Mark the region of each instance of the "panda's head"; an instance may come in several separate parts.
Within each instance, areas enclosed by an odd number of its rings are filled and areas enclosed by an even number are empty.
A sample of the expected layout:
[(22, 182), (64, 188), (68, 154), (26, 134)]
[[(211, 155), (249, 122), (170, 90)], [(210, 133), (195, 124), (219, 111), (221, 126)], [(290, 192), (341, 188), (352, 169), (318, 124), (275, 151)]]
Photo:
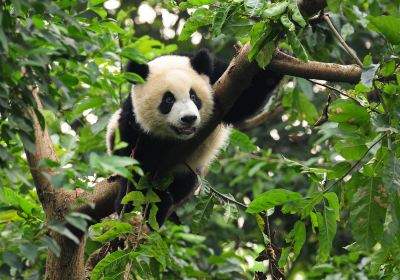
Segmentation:
[(212, 113), (214, 104), (212, 88), (210, 82), (210, 76), (213, 70), (211, 56), (206, 50), (202, 50), (190, 58), (186, 56), (168, 55), (159, 57), (151, 61), (147, 64), (139, 64), (134, 62), (130, 62), (127, 67), (127, 71), (136, 73), (142, 76), (145, 81), (143, 84), (135, 84), (133, 90), (132, 99), (136, 120), (145, 132), (159, 137), (171, 139), (186, 140), (194, 136), (201, 126), (208, 121)]

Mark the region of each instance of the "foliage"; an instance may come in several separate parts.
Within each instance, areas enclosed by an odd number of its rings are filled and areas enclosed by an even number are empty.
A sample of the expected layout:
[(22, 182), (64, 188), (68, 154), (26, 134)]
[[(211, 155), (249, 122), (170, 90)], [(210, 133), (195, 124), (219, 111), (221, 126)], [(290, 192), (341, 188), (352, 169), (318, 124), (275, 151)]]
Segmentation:
[[(123, 66), (128, 59), (142, 62), (173, 51), (195, 49), (186, 41), (201, 33), (204, 39), (200, 43), (228, 57), (233, 41), (250, 42), (249, 59), (266, 68), (276, 46), (284, 48), (302, 61), (313, 60), (347, 64), (354, 63), (326, 24), (311, 22), (302, 16), (294, 0), (268, 2), (251, 0), (225, 1), (198, 0), (162, 2), (157, 8), (160, 13), (177, 16), (174, 24), (164, 25), (159, 15), (152, 24), (143, 24), (138, 17), (139, 2), (122, 1), (121, 8), (113, 10), (104, 9), (104, 1), (74, 1), (0, 0), (0, 279), (43, 278), (47, 248), (60, 256), (60, 248), (47, 232), (52, 229), (77, 243), (76, 229), (88, 231), (87, 255), (117, 238), (128, 238), (128, 245), (105, 256), (92, 271), (91, 279), (119, 278), (129, 266), (132, 278), (157, 279), (251, 279), (256, 271), (266, 272), (269, 268), (257, 258), (271, 242), (283, 249), (278, 263), (290, 277), (301, 275), (310, 279), (396, 279), (400, 273), (400, 164), (399, 127), (400, 123), (399, 22), (399, 1), (375, 0), (327, 1), (330, 18), (346, 41), (363, 61), (361, 81), (355, 85), (341, 84), (333, 85), (337, 90), (329, 90), (301, 78), (287, 77), (280, 87), (271, 106), (282, 106), (284, 111), (246, 134), (235, 130), (219, 160), (213, 163), (206, 181), (202, 181), (201, 194), (177, 211), (184, 225), (168, 223), (159, 229), (155, 219), (157, 195), (150, 189), (168, 187), (168, 178), (154, 186), (143, 177), (136, 183), (132, 174), (144, 175), (133, 159), (105, 155), (104, 143), (105, 125), (129, 91), (129, 81), (141, 81), (139, 75), (122, 73)], [(144, 206), (149, 212), (149, 225), (156, 230), (145, 236), (146, 241), (140, 246), (132, 233), (134, 227), (129, 221), (137, 212), (125, 213), (124, 217), (95, 224), (90, 218), (72, 210), (63, 221), (46, 221), (29, 169), (24, 150), (33, 151), (32, 121), (26, 112), (32, 105), (42, 127), (47, 124), (59, 161), (43, 160), (40, 165), (51, 170), (47, 175), (51, 183), (58, 188), (91, 190), (94, 184), (113, 173), (126, 177), (142, 191), (129, 193), (123, 200)], [(35, 86), (45, 108), (42, 114), (31, 96)], [(313, 126), (326, 107), (328, 119)], [(186, 20), (178, 37), (178, 19)], [(274, 235), (265, 231), (265, 217)], [(166, 29), (175, 31), (168, 39)]]

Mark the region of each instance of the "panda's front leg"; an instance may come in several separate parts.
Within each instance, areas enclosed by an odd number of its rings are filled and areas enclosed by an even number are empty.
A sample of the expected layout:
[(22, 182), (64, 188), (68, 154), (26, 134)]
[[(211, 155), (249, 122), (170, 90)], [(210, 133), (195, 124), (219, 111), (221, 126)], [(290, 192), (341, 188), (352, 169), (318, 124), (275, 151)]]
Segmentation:
[(174, 179), (172, 183), (166, 191), (155, 191), (159, 196), (161, 200), (157, 205), (158, 209), (157, 216), (156, 214), (157, 221), (160, 226), (165, 222), (174, 211), (177, 206), (183, 202), (193, 194), (198, 184), (197, 176), (194, 174), (189, 172), (187, 173), (182, 173), (174, 174)]

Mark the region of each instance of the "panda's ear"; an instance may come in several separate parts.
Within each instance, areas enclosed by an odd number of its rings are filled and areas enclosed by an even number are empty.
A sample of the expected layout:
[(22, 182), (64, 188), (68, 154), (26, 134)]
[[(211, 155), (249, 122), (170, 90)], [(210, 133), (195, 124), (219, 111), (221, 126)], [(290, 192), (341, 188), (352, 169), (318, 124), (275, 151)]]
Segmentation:
[(149, 72), (149, 68), (148, 64), (140, 64), (134, 61), (129, 61), (127, 65), (126, 66), (126, 71), (135, 73), (139, 75), (145, 80), (147, 79)]
[(194, 70), (200, 74), (204, 74), (208, 76), (210, 78), (213, 72), (213, 60), (211, 55), (207, 49), (201, 49), (191, 57), (190, 62)]

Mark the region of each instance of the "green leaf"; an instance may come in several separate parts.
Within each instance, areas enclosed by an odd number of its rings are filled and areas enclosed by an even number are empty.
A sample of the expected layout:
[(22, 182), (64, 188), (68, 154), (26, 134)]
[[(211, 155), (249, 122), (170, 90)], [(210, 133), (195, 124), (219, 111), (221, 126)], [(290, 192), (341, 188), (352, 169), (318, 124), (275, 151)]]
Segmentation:
[(146, 64), (147, 62), (146, 58), (144, 57), (142, 53), (137, 50), (133, 48), (125, 47), (127, 48), (123, 48), (120, 54), (124, 57), (142, 64)]
[(244, 3), (246, 8), (248, 9), (250, 16), (253, 16), (259, 14), (262, 10), (263, 6), (264, 8), (265, 1), (261, 0), (245, 0)]
[(7, 54), (9, 49), (8, 46), (8, 40), (3, 30), (3, 28), (0, 28), (0, 42), (4, 51), (5, 51)]
[(108, 0), (89, 0), (88, 3), (89, 4), (95, 6), (101, 4), (106, 1)]
[(127, 203), (132, 202), (136, 205), (142, 205), (147, 203), (146, 199), (142, 192), (140, 191), (131, 191), (122, 198), (121, 203), (124, 204), (129, 204)]
[(91, 10), (97, 14), (102, 18), (100, 19), (105, 19), (107, 16), (107, 11), (105, 9), (98, 7), (91, 7), (90, 10)]
[(396, 64), (394, 60), (389, 60), (391, 61), (387, 61), (381, 68), (381, 72), (382, 76), (387, 77), (391, 76), (394, 72), (396, 67)]
[(144, 79), (139, 75), (135, 73), (128, 72), (124, 72), (123, 75), (124, 78), (130, 82), (136, 84), (136, 83), (140, 84), (144, 83)]
[(213, 195), (209, 195), (201, 198), (200, 202), (196, 205), (195, 210), (193, 214), (192, 221), (192, 232), (196, 234), (201, 232), (211, 215), (213, 211), (214, 203), (214, 197)]
[(88, 224), (87, 221), (91, 221), (92, 220), (90, 216), (81, 213), (75, 212), (73, 212), (69, 214), (65, 218), (67, 222), (83, 232), (86, 232)]
[(132, 179), (132, 173), (126, 168), (125, 167), (130, 165), (137, 164), (138, 162), (132, 158), (128, 157), (112, 156), (105, 156), (101, 157), (94, 153), (90, 153), (90, 164), (102, 170), (112, 172), (122, 176), (129, 179)]
[(231, 3), (228, 5), (226, 5), (218, 9), (214, 17), (212, 25), (212, 31), (214, 35), (215, 36), (216, 36), (220, 35), (223, 27), (226, 21), (228, 16), (233, 13), (236, 8), (237, 8), (237, 4), (235, 3)]
[(385, 188), (388, 192), (396, 192), (400, 190), (400, 158), (396, 157), (396, 155), (393, 151), (389, 156), (388, 160), (383, 170), (382, 178)]
[(285, 238), (286, 243), (291, 245), (288, 247), (284, 248), (285, 253), (282, 253), (281, 257), (279, 260), (279, 267), (284, 267), (286, 264), (289, 253), (291, 251), (294, 253), (291, 257), (292, 262), (296, 260), (296, 259), (299, 255), (304, 244), (306, 240), (306, 228), (304, 223), (300, 221), (297, 221), (294, 227), (288, 234)]
[(71, 240), (76, 244), (78, 245), (80, 241), (79, 240), (65, 225), (59, 222), (54, 221), (50, 221), (52, 222), (49, 222), (48, 227), (49, 229), (54, 231), (66, 237)]
[(41, 239), (40, 240), (43, 244), (45, 246), (51, 251), (58, 257), (59, 257), (61, 253), (61, 249), (60, 247), (54, 239), (48, 236), (43, 236), (39, 238)]
[(151, 207), (149, 214), (148, 221), (149, 224), (152, 229), (158, 231), (159, 229), (159, 225), (156, 218), (156, 215), (158, 211), (158, 208), (156, 204), (152, 204)]
[(120, 27), (115, 22), (107, 21), (109, 22), (104, 22), (100, 23), (101, 26), (107, 29), (112, 32), (120, 33), (122, 33), (120, 34), (125, 33), (124, 29), (123, 29)]
[(186, 40), (188, 40), (193, 33), (198, 30), (199, 27), (203, 26), (208, 25), (211, 23), (212, 19), (212, 12), (208, 9), (204, 8), (200, 8), (196, 10), (186, 22), (180, 34), (178, 39), (181, 41)]
[(335, 211), (329, 207), (325, 207), (322, 214), (320, 212), (316, 212), (318, 224), (318, 232), (319, 248), (318, 252), (319, 256), (319, 262), (327, 262), (332, 247), (332, 243), (335, 236), (337, 228)]
[(264, 69), (270, 62), (273, 56), (276, 46), (274, 41), (268, 41), (257, 54), (256, 56), (256, 60), (259, 66)]
[(280, 20), (283, 26), (289, 30), (291, 32), (295, 31), (295, 27), (294, 23), (290, 20), (287, 14), (283, 14), (280, 18)]
[(104, 104), (105, 103), (105, 99), (102, 97), (91, 97), (85, 99), (80, 103), (76, 106), (75, 110), (72, 112), (72, 116), (76, 117), (83, 113), (84, 111), (89, 109), (98, 108)]
[(12, 189), (7, 187), (3, 187), (1, 188), (0, 189), (0, 201), (7, 204), (15, 207), (22, 210), (24, 212), (29, 215), (32, 215), (33, 211), (36, 207), (36, 205), (29, 201)]
[(292, 31), (287, 33), (290, 46), (291, 46), (293, 51), (297, 58), (301, 59), (302, 61), (307, 62), (308, 60), (308, 56), (304, 48), (299, 39), (298, 39), (296, 34)]
[(365, 17), (371, 22), (368, 26), (369, 29), (380, 32), (385, 36), (388, 41), (395, 45), (400, 44), (400, 32), (399, 28), (400, 24), (400, 18), (395, 16), (381, 15), (383, 16), (372, 17), (374, 16), (369, 16)]
[(90, 238), (96, 241), (104, 243), (104, 242), (108, 242), (124, 234), (128, 234), (132, 231), (132, 227), (133, 226), (128, 223), (123, 222), (115, 220), (111, 221), (107, 221), (101, 222), (91, 226), (89, 229), (89, 234)]
[(340, 162), (336, 164), (335, 164), (327, 175), (327, 179), (330, 180), (341, 177), (351, 168), (351, 164), (348, 162)]
[(319, 116), (317, 111), (313, 103), (310, 102), (305, 94), (297, 90), (294, 90), (292, 94), (292, 109), (296, 110), (298, 113), (300, 118), (305, 120), (309, 123), (315, 123)]
[(289, 0), (289, 3), (288, 8), (292, 15), (292, 19), (302, 27), (304, 28), (307, 24), (300, 11), (298, 7), (297, 2), (296, 0)]
[(280, 2), (274, 3), (268, 6), (268, 8), (263, 11), (262, 16), (263, 19), (269, 19), (273, 18), (278, 17), (285, 12), (287, 7), (288, 7), (288, 4), (285, 0), (284, 2)]
[(248, 52), (248, 57), (249, 61), (253, 61), (256, 56), (265, 44), (267, 38), (270, 34), (272, 30), (271, 26), (266, 24), (265, 22), (259, 22), (254, 25), (250, 31), (249, 36), (250, 34), (250, 43), (251, 49), (249, 53)]
[(382, 236), (384, 223), (388, 206), (387, 201), (387, 197), (388, 195), (379, 179), (375, 178), (369, 178), (366, 184), (359, 187), (357, 193), (353, 195), (350, 207), (350, 222), (353, 235), (358, 244), (367, 249), (371, 249), (375, 244), (381, 240)]
[(237, 130), (232, 130), (229, 140), (230, 145), (238, 147), (240, 151), (245, 152), (253, 152), (257, 150), (257, 146), (253, 144), (247, 135)]
[(369, 115), (366, 109), (358, 104), (351, 100), (345, 99), (338, 99), (330, 104), (329, 109), (329, 120), (336, 122), (343, 122), (358, 123), (367, 121), (369, 119)]
[(252, 213), (252, 214), (267, 210), (283, 204), (290, 201), (295, 201), (300, 199), (303, 197), (299, 193), (290, 191), (285, 189), (273, 189), (263, 193), (255, 198), (249, 205), (246, 211), (248, 213)]
[(299, 213), (301, 214), (301, 218), (303, 219), (309, 215), (314, 209), (316, 205), (320, 203), (323, 198), (323, 193), (319, 192), (315, 192), (310, 196), (312, 197), (308, 197), (297, 200), (287, 203), (283, 206), (282, 211), (284, 214), (289, 213)]
[(33, 15), (31, 19), (33, 23), (37, 29), (44, 29), (45, 25), (44, 21), (43, 20), (40, 16), (36, 15)]
[(327, 4), (329, 8), (330, 11), (335, 13), (339, 11), (341, 1), (337, 0), (327, 0)]
[(328, 200), (329, 206), (334, 212), (335, 213), (335, 217), (337, 221), (340, 221), (340, 211), (339, 200), (335, 192), (329, 192), (324, 194), (324, 198)]
[(345, 159), (350, 160), (358, 160), (364, 156), (368, 149), (364, 141), (354, 138), (348, 138), (348, 139), (338, 142), (335, 145), (335, 150), (342, 155)]
[(123, 251), (116, 251), (108, 255), (104, 258), (95, 266), (90, 275), (90, 280), (100, 280), (105, 278), (103, 277), (105, 269), (111, 270), (115, 273), (112, 274), (116, 275), (116, 271), (124, 271), (125, 267), (125, 265), (129, 259), (134, 257), (134, 256), (138, 255), (138, 253), (130, 250), (125, 250)]

